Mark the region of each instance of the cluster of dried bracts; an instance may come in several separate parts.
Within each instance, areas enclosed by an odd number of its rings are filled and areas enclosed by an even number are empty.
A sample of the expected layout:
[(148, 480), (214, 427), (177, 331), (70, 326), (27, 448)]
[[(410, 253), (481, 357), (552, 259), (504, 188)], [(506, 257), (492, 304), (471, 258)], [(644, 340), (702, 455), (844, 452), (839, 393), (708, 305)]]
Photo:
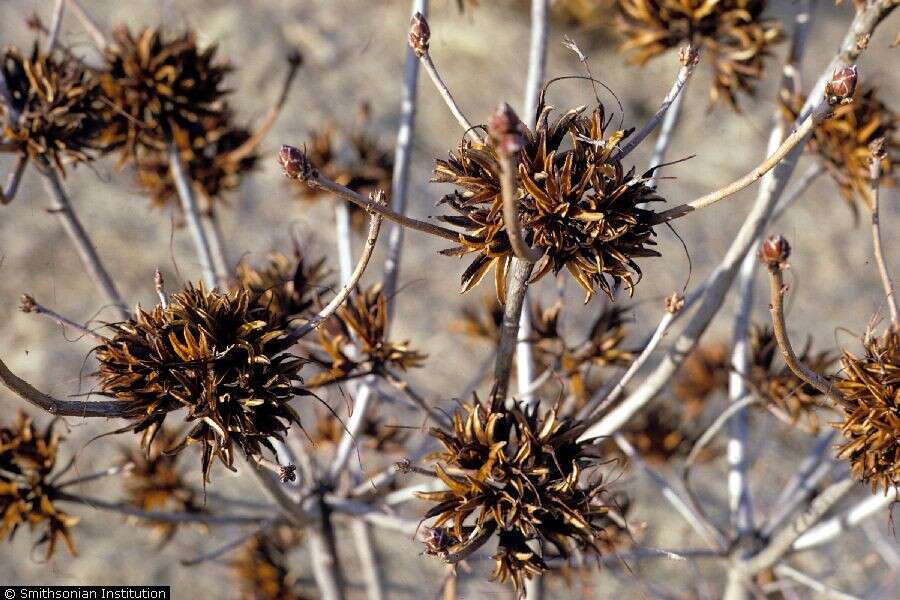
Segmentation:
[[(66, 502), (119, 511), (137, 520), (165, 544), (187, 523), (209, 533), (215, 523), (253, 524), (255, 530), (189, 563), (198, 564), (241, 548), (230, 564), (245, 598), (299, 598), (306, 591), (292, 561), (293, 550), (308, 542), (322, 595), (340, 599), (335, 515), (420, 535), (425, 554), (444, 560), (454, 582), (460, 567), (488, 551), (495, 581), (509, 581), (520, 598), (529, 582), (564, 567), (589, 565), (643, 542), (631, 509), (645, 501), (623, 491), (638, 467), (652, 474), (669, 500), (712, 545), (711, 557), (731, 561), (746, 533), (724, 534), (655, 472), (687, 471), (695, 464), (725, 454), (712, 438), (736, 412), (734, 390), (744, 387), (761, 420), (772, 413), (785, 424), (814, 434), (828, 421), (843, 437), (835, 454), (848, 462), (852, 477), (887, 495), (900, 490), (900, 322), (877, 227), (880, 187), (893, 185), (899, 144), (896, 113), (868, 86), (857, 90), (857, 68), (845, 64), (864, 50), (868, 38), (855, 41), (823, 90), (810, 98), (785, 85), (778, 99), (790, 131), (774, 152), (750, 174), (694, 201), (663, 210), (657, 183), (666, 144), (657, 144), (657, 158), (640, 169), (631, 154), (669, 115), (702, 54), (713, 69), (712, 97), (734, 106), (754, 96), (783, 29), (760, 0), (560, 2), (557, 10), (587, 22), (605, 16), (627, 38), (623, 47), (640, 63), (684, 45), (676, 83), (658, 112), (644, 127), (626, 127), (599, 102), (558, 111), (546, 102), (555, 80), (535, 82), (524, 122), (503, 102), (484, 124), (470, 124), (437, 71), (430, 49), (431, 26), (418, 12), (409, 31), (410, 60), (425, 69), (464, 131), (445, 158), (435, 160), (432, 181), (449, 187), (435, 219), (414, 220), (385, 199), (408, 189), (406, 166), (378, 142), (365, 105), (356, 124), (318, 127), (302, 147), (282, 146), (277, 159), (299, 198), (349, 201), (358, 229), (339, 241), (342, 251), (369, 224), (358, 264), (338, 280), (325, 258), (274, 252), (261, 265), (245, 259), (235, 266), (214, 249), (216, 207), (260, 161), (259, 143), (275, 122), (302, 60), (292, 54), (281, 94), (255, 131), (238, 123), (225, 80), (233, 68), (191, 31), (117, 28), (106, 35), (74, 0), (66, 0), (88, 24), (100, 59), (82, 59), (37, 20), (31, 25), (44, 36), (28, 51), (6, 48), (0, 64), (0, 148), (16, 155), (12, 182), (33, 162), (49, 183), (86, 264), (122, 317), (89, 331), (25, 296), (23, 311), (44, 314), (96, 341), (93, 399), (60, 401), (37, 391), (0, 364), (0, 380), (20, 397), (58, 416), (114, 417), (126, 421), (114, 434), (137, 434), (117, 465), (100, 474), (64, 479), (55, 420), (41, 433), (24, 414), (0, 425), (0, 535), (10, 539), (27, 525), (51, 557), (60, 538), (74, 552), (70, 530), (78, 520), (62, 509)], [(804, 146), (836, 181), (845, 200), (873, 212), (876, 252), (893, 318), (885, 332), (867, 334), (861, 352), (791, 348), (783, 307), (789, 245), (777, 236), (762, 242), (760, 256), (770, 276), (772, 327), (746, 324), (744, 347), (704, 343), (674, 357), (682, 371), (667, 380), (668, 398), (606, 430), (602, 426), (632, 401), (632, 379), (691, 300), (675, 293), (656, 335), (639, 340), (623, 298), (641, 282), (640, 260), (656, 256), (657, 227), (733, 195), (795, 157)], [(154, 206), (176, 205), (194, 238), (205, 278), (169, 293), (157, 272), (158, 304), (128, 311), (67, 202), (61, 183), (68, 167), (112, 155), (131, 170)], [(396, 270), (381, 283), (363, 285), (383, 220), (443, 238), (442, 255), (471, 258), (460, 279), (465, 293), (493, 273), (495, 291), (484, 310), (467, 309), (454, 328), (493, 349), (494, 372), (457, 364), (474, 383), (463, 393), (442, 391), (436, 401), (417, 392), (407, 377), (429, 364), (427, 340), (391, 335), (397, 296)], [(208, 489), (228, 484), (211, 475), (216, 463), (237, 472), (243, 461), (272, 499), (264, 514), (223, 515)], [(561, 302), (524, 302), (528, 287), (565, 270), (578, 283), (593, 314), (579, 326)], [(77, 494), (78, 484), (121, 473), (124, 499), (113, 504)], [(874, 1), (858, 8), (869, 33), (894, 5)], [(386, 273), (397, 267), (402, 236), (391, 236)], [(403, 405), (424, 411), (430, 435), (421, 435), (422, 417), (384, 408)], [(409, 520), (394, 506), (417, 498), (425, 502)], [(514, 365), (527, 385), (509, 394), (508, 376)], [(597, 83), (581, 50), (569, 39), (591, 83)], [(16, 193), (14, 183), (3, 190), (4, 204)], [(517, 335), (523, 309), (528, 335)]]

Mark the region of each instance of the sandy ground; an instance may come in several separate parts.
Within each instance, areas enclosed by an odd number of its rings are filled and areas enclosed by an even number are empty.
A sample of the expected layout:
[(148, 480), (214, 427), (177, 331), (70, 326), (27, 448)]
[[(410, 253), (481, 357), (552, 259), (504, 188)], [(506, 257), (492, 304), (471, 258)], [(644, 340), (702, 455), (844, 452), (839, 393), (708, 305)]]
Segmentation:
[[(120, 0), (116, 2), (85, 2), (104, 25), (124, 22), (134, 27), (162, 22), (170, 28), (196, 27), (203, 42), (219, 42), (221, 55), (238, 67), (229, 81), (240, 117), (257, 121), (278, 91), (286, 49), (299, 44), (307, 60), (286, 111), (268, 140), (262, 168), (232, 196), (222, 219), (232, 260), (246, 254), (259, 260), (271, 249), (289, 250), (292, 232), (298, 232), (304, 246), (333, 258), (332, 213), (327, 203), (304, 209), (291, 199), (272, 156), (279, 143), (302, 144), (311, 129), (326, 121), (351, 122), (359, 100), (370, 100), (379, 136), (386, 145), (394, 143), (408, 6), (399, 0), (266, 0), (226, 1)], [(17, 311), (18, 296), (24, 291), (76, 321), (94, 318), (101, 303), (55, 219), (44, 211), (48, 201), (34, 171), (28, 172), (17, 200), (0, 210), (0, 344), (9, 366), (43, 390), (60, 396), (90, 389), (88, 342), (67, 340), (54, 325)], [(773, 229), (789, 237), (794, 247), (790, 320), (797, 336), (809, 334), (820, 344), (853, 343), (840, 327), (857, 333), (883, 305), (867, 227), (855, 227), (831, 182), (823, 178)], [(45, 563), (30, 554), (29, 534), (24, 532), (0, 554), (0, 582), (172, 584), (176, 597), (233, 597), (223, 564), (186, 570), (177, 560), (211, 547), (211, 538), (187, 532), (158, 552), (138, 529), (106, 514), (77, 509), (84, 519), (75, 534), (82, 554)], [(104, 160), (71, 174), (66, 183), (79, 213), (126, 299), (148, 305), (154, 303), (153, 271), (158, 266), (171, 284), (200, 275), (186, 231), (172, 229), (170, 215), (151, 209), (132, 184), (129, 175)], [(432, 12), (432, 52), (447, 82), (472, 120), (484, 120), (499, 99), (518, 105), (527, 64), (527, 16), (503, 2), (486, 2), (473, 14), (459, 16), (450, 0), (437, 0)], [(464, 264), (434, 254), (442, 246), (414, 232), (407, 234), (396, 335), (428, 346), (429, 366), (411, 377), (430, 397), (449, 399), (480, 364), (486, 350), (447, 330), (462, 304), (479, 302), (489, 284), (463, 298), (456, 293)], [(721, 107), (710, 110), (707, 101), (708, 71), (702, 67), (691, 86), (683, 120), (668, 156), (696, 158), (668, 169), (659, 189), (674, 206), (745, 173), (762, 157), (771, 117), (774, 76), (761, 86), (759, 99), (738, 116)], [(586, 33), (555, 22), (548, 74), (578, 73), (579, 64), (558, 42), (569, 33), (589, 52), (594, 72), (615, 91), (626, 110), (626, 123), (639, 126), (668, 89), (677, 67), (674, 54), (657, 60), (644, 69), (627, 68), (604, 33)], [(608, 570), (588, 585), (599, 598), (658, 596), (657, 584), (676, 597), (715, 597), (720, 574), (708, 565), (670, 562), (643, 568)], [(412, 175), (411, 213), (421, 218), (433, 213), (442, 189), (427, 183), (432, 162), (456, 144), (460, 132), (427, 79), (422, 80)], [(710, 209), (679, 221), (676, 228), (690, 249), (691, 285), (701, 281), (723, 254), (754, 199), (753, 187)], [(636, 340), (650, 330), (661, 313), (662, 298), (685, 284), (689, 261), (672, 232), (660, 230), (660, 249), (665, 258), (643, 260), (644, 278), (632, 302)], [(418, 555), (418, 546), (402, 535), (378, 535), (392, 598), (431, 598), (443, 574), (438, 564)], [(809, 442), (760, 416), (754, 433), (754, 483), (783, 481)], [(813, 572), (831, 574), (831, 582), (865, 594), (871, 573), (883, 568), (864, 547), (862, 534), (853, 534), (808, 565)], [(644, 480), (629, 475), (621, 479), (638, 498), (655, 499), (637, 507), (634, 519), (648, 522), (647, 544), (681, 547), (699, 543)], [(824, 6), (817, 16), (804, 73), (810, 80), (824, 67), (849, 20), (852, 8)], [(886, 49), (896, 31), (897, 15), (874, 38), (860, 68), (865, 79), (878, 81), (885, 98), (897, 98), (900, 82), (891, 66), (899, 51)], [(77, 467), (84, 473), (110, 463), (116, 442), (83, 443), (110, 424), (87, 423), (70, 419), (72, 446), (81, 450)], [(34, 9), (49, 21), (50, 2), (7, 0), (0, 3), (0, 34), (4, 43), (31, 44), (22, 20)], [(727, 517), (721, 460), (700, 477), (699, 490), (720, 522)], [(900, 268), (894, 233), (900, 218), (896, 193), (886, 193), (885, 212), (888, 260)], [(588, 88), (574, 84), (556, 89), (551, 99), (560, 108), (590, 102)], [(466, 598), (510, 597), (507, 589), (474, 578), (462, 583)], [(73, 19), (66, 19), (64, 39), (89, 56), (89, 39)], [(727, 335), (735, 308), (730, 300), (712, 327), (711, 337)], [(219, 491), (245, 490), (246, 483), (221, 471), (215, 484)], [(575, 309), (567, 326), (577, 331), (600, 303)], [(758, 492), (757, 510), (764, 512), (779, 490), (775, 483)], [(0, 394), (0, 408), (8, 416), (21, 404), (8, 394)], [(652, 144), (644, 144), (632, 157), (639, 170), (646, 165)], [(548, 298), (557, 292), (549, 279), (535, 289)], [(791, 14), (792, 5), (779, 1), (773, 10), (782, 16)], [(116, 485), (100, 486), (91, 493), (116, 495)], [(579, 306), (580, 294), (568, 285), (571, 306)], [(697, 573), (712, 577), (712, 588), (703, 589)], [(766, 319), (765, 300), (759, 301), (754, 316)], [(309, 573), (301, 552), (296, 571)], [(385, 255), (380, 247), (372, 264), (379, 265)], [(366, 277), (374, 282), (380, 267)], [(762, 299), (764, 280), (756, 282)]]

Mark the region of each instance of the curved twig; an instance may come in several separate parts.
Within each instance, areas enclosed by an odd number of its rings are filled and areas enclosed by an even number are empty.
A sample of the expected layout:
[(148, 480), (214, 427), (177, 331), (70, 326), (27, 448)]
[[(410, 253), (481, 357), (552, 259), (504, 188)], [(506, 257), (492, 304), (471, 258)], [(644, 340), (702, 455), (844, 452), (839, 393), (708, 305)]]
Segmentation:
[(499, 158), (501, 181), (501, 188), (503, 203), (503, 214), (504, 224), (515, 256), (522, 260), (533, 263), (543, 257), (543, 252), (536, 248), (531, 248), (525, 240), (518, 215), (517, 204), (517, 195), (516, 166), (514, 157), (500, 152)]

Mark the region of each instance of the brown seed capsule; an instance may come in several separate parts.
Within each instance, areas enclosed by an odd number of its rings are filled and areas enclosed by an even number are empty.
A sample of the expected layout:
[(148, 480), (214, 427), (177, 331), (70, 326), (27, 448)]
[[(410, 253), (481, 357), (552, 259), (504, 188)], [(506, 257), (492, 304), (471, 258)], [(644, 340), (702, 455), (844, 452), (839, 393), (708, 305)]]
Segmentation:
[(488, 123), (488, 132), (500, 155), (509, 156), (521, 150), (524, 144), (524, 137), (522, 133), (522, 123), (518, 116), (508, 103), (502, 102), (497, 107), (491, 116)]
[(289, 178), (301, 181), (306, 181), (317, 176), (317, 172), (308, 159), (304, 151), (292, 146), (283, 144), (278, 154), (278, 160), (282, 167), (284, 175)]
[(428, 52), (430, 37), (430, 28), (424, 15), (420, 12), (416, 12), (411, 19), (410, 24), (410, 28), (408, 36), (409, 44), (417, 56), (421, 58)]
[(27, 294), (23, 294), (20, 299), (21, 301), (20, 310), (24, 313), (31, 313), (36, 311), (37, 307), (35, 299), (31, 295)]
[(855, 90), (858, 78), (858, 70), (856, 65), (850, 65), (835, 72), (831, 80), (825, 85), (825, 95), (828, 103), (832, 105), (846, 103), (851, 100)]
[(773, 235), (765, 239), (758, 254), (761, 262), (770, 268), (784, 268), (789, 257), (790, 253), (790, 246), (787, 240), (783, 237), (779, 235)]

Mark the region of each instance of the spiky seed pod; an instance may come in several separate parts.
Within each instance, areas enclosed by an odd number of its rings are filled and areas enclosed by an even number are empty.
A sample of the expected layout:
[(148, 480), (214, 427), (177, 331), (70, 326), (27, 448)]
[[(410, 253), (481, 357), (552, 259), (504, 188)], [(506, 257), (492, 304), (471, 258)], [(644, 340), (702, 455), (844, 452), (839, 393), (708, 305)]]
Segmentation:
[(617, 0), (619, 12), (616, 26), (626, 39), (620, 48), (626, 52), (632, 52), (632, 60), (641, 65), (670, 49), (692, 43), (698, 44), (707, 62), (713, 67), (714, 81), (710, 94), (712, 103), (722, 99), (738, 110), (738, 92), (754, 96), (757, 83), (765, 74), (765, 59), (772, 54), (772, 46), (783, 38), (782, 29), (779, 21), (762, 17), (767, 5), (766, 0), (720, 0), (709, 2), (698, 0)]
[(41, 163), (47, 161), (64, 174), (64, 164), (86, 162), (92, 158), (93, 151), (98, 148), (97, 135), (102, 123), (98, 116), (103, 107), (100, 90), (95, 78), (74, 58), (58, 54), (46, 55), (41, 53), (36, 42), (27, 58), (18, 48), (8, 47), (3, 51), (0, 66), (7, 85), (12, 106), (17, 115), (13, 114), (6, 102), (0, 102), (0, 124), (4, 138), (16, 145), (18, 154)]
[(253, 267), (245, 257), (237, 266), (235, 275), (236, 285), (250, 292), (258, 305), (266, 309), (276, 321), (281, 322), (286, 327), (293, 318), (308, 316), (310, 310), (315, 303), (319, 292), (327, 286), (325, 280), (328, 275), (324, 257), (309, 261), (299, 249), (295, 248), (293, 260), (280, 252), (273, 252), (268, 256), (267, 263), (260, 267)]
[(465, 304), (461, 309), (460, 316), (451, 323), (451, 329), (456, 332), (464, 334), (476, 340), (493, 344), (498, 343), (503, 316), (503, 307), (498, 303), (493, 295), (485, 295), (482, 300), (480, 308)]
[(288, 554), (300, 541), (297, 532), (283, 526), (256, 536), (246, 543), (237, 557), (231, 564), (231, 569), (240, 590), (240, 598), (247, 600), (301, 600), (305, 598), (298, 589), (298, 580), (290, 574)]
[[(200, 193), (201, 210), (209, 214), (228, 192), (237, 188), (243, 176), (253, 170), (258, 163), (259, 155), (255, 152), (251, 152), (234, 160), (232, 154), (253, 136), (249, 130), (233, 123), (233, 116), (225, 109), (222, 113), (203, 117), (196, 123), (187, 128), (179, 128), (173, 134), (189, 179)], [(171, 205), (177, 197), (177, 191), (171, 175), (167, 155), (157, 150), (138, 149), (134, 159), (138, 184), (149, 195), (152, 205), (159, 208)]]
[[(896, 184), (895, 166), (900, 160), (900, 117), (878, 97), (876, 89), (858, 86), (852, 103), (837, 106), (832, 117), (823, 121), (815, 128), (806, 148), (826, 169), (837, 186), (842, 197), (858, 217), (858, 205), (869, 207), (871, 202), (869, 163), (871, 155), (868, 144), (879, 138), (884, 138), (884, 157), (882, 161), (880, 186), (893, 188)], [(800, 95), (782, 99), (781, 105), (788, 118), (795, 119), (805, 100)]]
[[(167, 429), (160, 429), (152, 433), (152, 439), (143, 451), (131, 445), (122, 449), (123, 459), (132, 465), (123, 482), (127, 502), (134, 507), (147, 511), (165, 511), (187, 513), (200, 513), (204, 511), (202, 498), (187, 484), (179, 460), (182, 455), (170, 453), (169, 450), (177, 447), (180, 442), (180, 433)], [(168, 543), (177, 534), (178, 526), (173, 523), (148, 523), (138, 519), (137, 523), (150, 527), (153, 535), (160, 547)]]
[(167, 307), (157, 306), (149, 312), (139, 308), (131, 319), (109, 326), (111, 333), (107, 341), (93, 350), (99, 362), (98, 375), (101, 393), (122, 402), (134, 424), (126, 428), (145, 433), (143, 441), (146, 445), (171, 412), (186, 408), (185, 421), (194, 425), (172, 452), (178, 452), (191, 442), (201, 444), (204, 481), (208, 481), (213, 456), (233, 470), (235, 444), (250, 459), (259, 457), (264, 447), (274, 452), (269, 438), (281, 439), (291, 423), (299, 423), (299, 417), (289, 403), (294, 397), (312, 395), (301, 384), (299, 372), (306, 360), (286, 352), (293, 342), (281, 319), (259, 304), (255, 295), (244, 289), (227, 292), (189, 285), (182, 291), (171, 295)]
[(71, 555), (77, 554), (70, 530), (80, 520), (60, 510), (54, 503), (55, 491), (53, 473), (55, 469), (61, 437), (54, 429), (55, 420), (42, 432), (37, 431), (31, 419), (23, 412), (19, 412), (13, 424), (0, 426), (0, 518), (0, 538), (12, 539), (21, 525), (27, 524), (32, 531), (38, 531), (40, 536), (35, 543), (35, 547), (46, 545), (46, 559), (53, 556), (58, 540), (62, 539)]
[[(609, 134), (602, 104), (586, 117), (583, 108), (571, 110), (551, 123), (542, 98), (537, 113), (540, 117), (535, 131), (524, 130), (525, 144), (518, 154), (517, 199), (518, 215), (527, 243), (545, 253), (536, 266), (532, 281), (566, 268), (585, 291), (587, 301), (599, 289), (611, 297), (615, 286), (623, 284), (631, 291), (642, 273), (634, 258), (660, 255), (652, 248), (655, 235), (651, 220), (654, 213), (637, 205), (663, 200), (648, 183), (651, 172), (636, 176), (633, 168), (627, 172), (614, 154), (620, 143), (631, 131), (617, 131)], [(513, 254), (503, 218), (499, 163), (495, 147), (463, 139), (448, 160), (437, 160), (432, 181), (456, 185), (459, 189), (441, 200), (459, 214), (443, 216), (442, 220), (460, 228), (460, 245), (443, 251), (444, 255), (455, 256), (478, 253), (461, 277), (462, 292), (470, 291), (494, 267), (497, 298), (504, 299), (507, 273)], [(568, 137), (573, 147), (564, 151), (561, 146)]]
[(326, 324), (318, 329), (319, 343), (324, 353), (323, 357), (315, 358), (315, 362), (323, 366), (323, 371), (309, 379), (308, 387), (317, 387), (332, 384), (353, 377), (370, 373), (384, 374), (390, 369), (398, 369), (402, 371), (422, 365), (427, 356), (411, 348), (409, 341), (392, 342), (385, 338), (387, 319), (387, 301), (380, 284), (363, 291), (355, 290), (343, 306), (336, 311)]
[(872, 486), (873, 493), (882, 488), (886, 494), (891, 488), (900, 489), (900, 331), (893, 329), (867, 342), (862, 358), (845, 351), (842, 359), (843, 377), (836, 379), (836, 386), (851, 406), (843, 408), (843, 422), (833, 425), (839, 428), (846, 442), (839, 447), (838, 456), (849, 460), (854, 477)]
[[(605, 488), (599, 480), (582, 481), (583, 470), (598, 464), (594, 446), (575, 442), (587, 424), (559, 418), (555, 409), (542, 416), (526, 416), (517, 408), (507, 409), (501, 399), (485, 404), (476, 399), (463, 405), (453, 418), (452, 430), (432, 429), (431, 433), (445, 448), (429, 457), (435, 461), (434, 474), (448, 486), (446, 491), (419, 493), (420, 498), (436, 503), (423, 516), (438, 533), (425, 550), (451, 563), (459, 562), (495, 536), (498, 542), (494, 575), (499, 580), (511, 579), (521, 597), (523, 579), (545, 570), (545, 560), (552, 555), (570, 557), (575, 548), (601, 551), (601, 541), (609, 522), (609, 506), (603, 499)], [(539, 551), (526, 547), (529, 541), (537, 542)]]
[[(367, 130), (367, 118), (362, 120), (362, 126), (345, 135), (333, 126), (327, 126), (312, 133), (306, 149), (309, 162), (317, 166), (318, 171), (330, 179), (350, 189), (366, 196), (377, 190), (382, 190), (390, 197), (394, 161), (393, 152), (382, 148), (377, 141)], [(318, 189), (299, 182), (291, 184), (298, 198), (303, 201), (316, 201), (328, 195)], [(367, 212), (355, 205), (350, 203), (351, 219), (355, 227), (362, 229), (368, 221)]]
[[(359, 444), (380, 453), (392, 453), (397, 454), (404, 451), (404, 445), (408, 437), (404, 429), (396, 424), (385, 423), (383, 419), (371, 414), (367, 414), (357, 438)], [(338, 444), (346, 432), (346, 425), (336, 416), (330, 412), (320, 412), (315, 425), (315, 429), (311, 433), (311, 438), (315, 444)]]
[(690, 418), (698, 416), (703, 410), (710, 395), (716, 392), (727, 388), (730, 365), (727, 356), (727, 347), (723, 344), (716, 343), (698, 346), (687, 358), (673, 384), (673, 393)]
[(189, 131), (207, 118), (220, 115), (225, 108), (222, 100), (226, 92), (222, 82), (232, 67), (215, 59), (216, 46), (199, 49), (194, 32), (188, 31), (179, 36), (170, 36), (152, 27), (134, 33), (124, 26), (113, 30), (111, 44), (105, 55), (106, 66), (98, 76), (108, 103), (104, 113), (107, 124), (100, 139), (108, 151), (121, 149), (123, 162), (133, 158), (140, 147), (162, 151), (179, 130)]
[(609, 15), (613, 12), (614, 0), (558, 0), (550, 5), (554, 15), (568, 22), (577, 24), (580, 29), (594, 30), (602, 28), (608, 28), (610, 24)]
[[(771, 328), (755, 326), (750, 330), (751, 362), (750, 381), (770, 407), (774, 407), (786, 414), (791, 423), (796, 423), (802, 418), (808, 422), (810, 431), (814, 432), (818, 431), (817, 409), (823, 405), (825, 399), (821, 391), (799, 379), (786, 365), (774, 363), (776, 356), (780, 355), (774, 333)], [(808, 342), (798, 359), (814, 371), (820, 373), (825, 372), (833, 366), (838, 358), (828, 351), (813, 353)]]

